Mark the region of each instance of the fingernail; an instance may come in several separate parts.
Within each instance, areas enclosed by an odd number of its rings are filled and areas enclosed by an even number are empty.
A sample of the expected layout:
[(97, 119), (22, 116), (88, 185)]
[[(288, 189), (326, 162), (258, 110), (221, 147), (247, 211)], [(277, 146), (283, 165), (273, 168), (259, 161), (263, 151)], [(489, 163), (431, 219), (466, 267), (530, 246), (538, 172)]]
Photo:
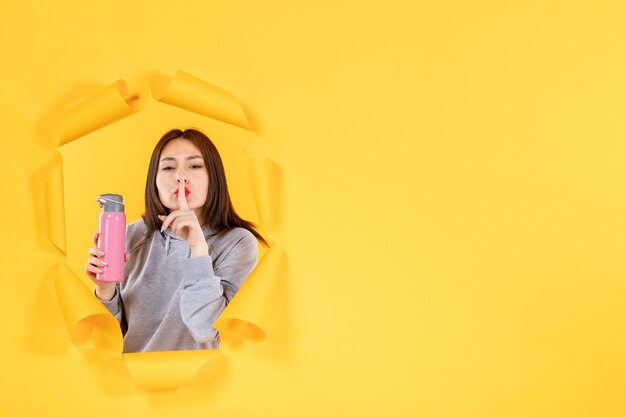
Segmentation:
[(100, 256), (104, 256), (106, 254), (102, 251), (98, 251), (98, 255)]
[(103, 261), (103, 265), (106, 266), (109, 264), (105, 261)]
[(104, 271), (101, 269), (97, 269), (98, 274), (99, 273), (103, 273)]

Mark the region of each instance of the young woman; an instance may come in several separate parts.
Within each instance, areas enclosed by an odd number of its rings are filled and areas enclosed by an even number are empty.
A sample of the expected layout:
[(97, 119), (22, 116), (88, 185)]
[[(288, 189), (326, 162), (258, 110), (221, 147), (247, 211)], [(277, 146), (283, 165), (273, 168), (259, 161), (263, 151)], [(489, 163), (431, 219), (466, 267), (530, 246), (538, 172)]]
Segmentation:
[(87, 274), (96, 285), (95, 295), (119, 321), (124, 335), (124, 352), (184, 350), (218, 348), (220, 335), (212, 325), (256, 265), (258, 254), (257, 240), (267, 244), (250, 222), (242, 219), (235, 213), (229, 195), (222, 161), (216, 148), (207, 136), (197, 130), (170, 130), (157, 143), (150, 160), (145, 192), (145, 212), (142, 219), (127, 225), (125, 280), (119, 284), (97, 281), (96, 275), (106, 263), (106, 255), (94, 245), (85, 268)]

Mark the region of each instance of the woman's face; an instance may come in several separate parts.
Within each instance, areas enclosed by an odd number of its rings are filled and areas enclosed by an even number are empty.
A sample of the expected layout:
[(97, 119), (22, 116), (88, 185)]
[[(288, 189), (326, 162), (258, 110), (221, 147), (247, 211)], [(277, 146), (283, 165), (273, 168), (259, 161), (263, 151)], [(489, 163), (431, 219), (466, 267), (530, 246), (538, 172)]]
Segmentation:
[(156, 179), (156, 184), (160, 200), (170, 211), (179, 209), (178, 195), (179, 183), (184, 182), (187, 202), (190, 209), (195, 211), (198, 218), (203, 225), (204, 221), (201, 209), (207, 199), (209, 180), (204, 161), (198, 148), (188, 140), (182, 138), (178, 138), (169, 142), (163, 149), (160, 156)]

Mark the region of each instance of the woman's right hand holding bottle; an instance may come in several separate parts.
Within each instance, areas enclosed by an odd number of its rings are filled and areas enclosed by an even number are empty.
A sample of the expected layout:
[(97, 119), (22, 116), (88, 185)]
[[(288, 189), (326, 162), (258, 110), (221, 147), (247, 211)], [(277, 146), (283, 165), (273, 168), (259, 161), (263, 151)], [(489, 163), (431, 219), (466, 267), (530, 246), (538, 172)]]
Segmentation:
[[(90, 256), (85, 267), (85, 271), (90, 279), (96, 284), (96, 296), (104, 301), (108, 301), (112, 299), (115, 294), (116, 286), (116, 282), (111, 282), (101, 281), (97, 279), (97, 274), (104, 272), (102, 268), (107, 264), (103, 259), (105, 253), (97, 247), (97, 241), (100, 234), (96, 233), (92, 237), (94, 242), (94, 246), (88, 250)], [(129, 253), (125, 253), (124, 259), (126, 263), (129, 257)]]

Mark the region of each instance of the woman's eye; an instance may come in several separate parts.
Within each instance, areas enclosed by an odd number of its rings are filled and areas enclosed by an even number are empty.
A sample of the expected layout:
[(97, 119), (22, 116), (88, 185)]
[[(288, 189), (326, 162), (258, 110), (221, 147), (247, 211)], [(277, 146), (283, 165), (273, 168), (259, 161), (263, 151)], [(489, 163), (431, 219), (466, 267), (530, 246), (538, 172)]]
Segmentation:
[(190, 167), (194, 169), (203, 168), (203, 165), (194, 165)]
[(161, 170), (166, 171), (174, 169), (173, 167), (165, 167), (161, 168)]

